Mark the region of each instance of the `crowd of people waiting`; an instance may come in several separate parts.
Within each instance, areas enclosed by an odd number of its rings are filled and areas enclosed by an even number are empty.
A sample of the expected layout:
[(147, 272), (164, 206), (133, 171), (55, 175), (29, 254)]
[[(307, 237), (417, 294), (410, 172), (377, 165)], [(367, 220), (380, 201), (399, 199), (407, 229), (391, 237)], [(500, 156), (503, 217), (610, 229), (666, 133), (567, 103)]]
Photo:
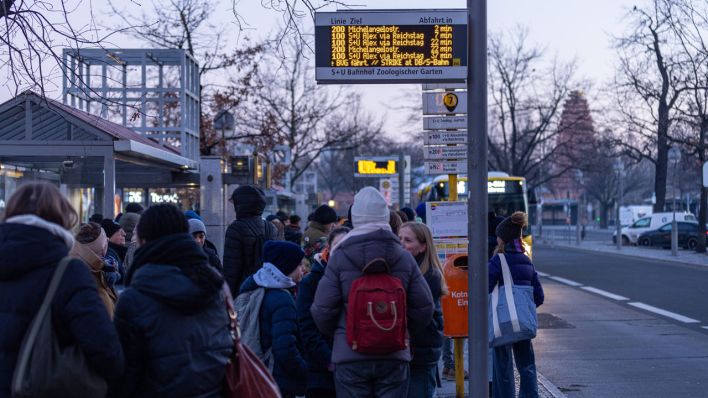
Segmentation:
[[(378, 190), (368, 186), (357, 193), (346, 220), (341, 223), (334, 209), (324, 205), (314, 210), (302, 232), (299, 217), (279, 213), (264, 219), (265, 195), (255, 186), (239, 186), (231, 196), (237, 218), (227, 228), (222, 261), (199, 215), (193, 211), (182, 212), (170, 204), (156, 204), (146, 209), (131, 203), (115, 220), (96, 215), (76, 228), (79, 216), (55, 186), (47, 183), (32, 182), (20, 186), (8, 202), (0, 231), (0, 380), (0, 398), (12, 397), (14, 374), (25, 336), (42, 301), (57, 264), (67, 257), (71, 258), (51, 302), (51, 316), (60, 346), (79, 346), (91, 370), (107, 382), (107, 397), (222, 397), (226, 365), (234, 349), (229, 316), (223, 301), (231, 295), (239, 317), (241, 340), (258, 355), (272, 374), (283, 397), (433, 397), (440, 382), (438, 364), (445, 349), (440, 299), (448, 292), (430, 231), (411, 208), (392, 212)], [(370, 306), (365, 314), (383, 331), (403, 322), (404, 346), (372, 348), (377, 342), (352, 341), (353, 308), (363, 275), (368, 273), (394, 276), (394, 286), (403, 292), (405, 308), (390, 306), (394, 317), (390, 327), (378, 325), (376, 316), (386, 316), (389, 304)], [(495, 349), (494, 396), (514, 397), (512, 352), (521, 376), (521, 394), (525, 397), (538, 396), (531, 340)], [(543, 303), (543, 292), (532, 264), (520, 248), (521, 231), (526, 221), (521, 213), (494, 223), (498, 253), (506, 253), (515, 283), (533, 286), (536, 305)], [(490, 292), (500, 278), (499, 260), (495, 255), (490, 261)], [(446, 361), (443, 377), (452, 377), (454, 371)]]

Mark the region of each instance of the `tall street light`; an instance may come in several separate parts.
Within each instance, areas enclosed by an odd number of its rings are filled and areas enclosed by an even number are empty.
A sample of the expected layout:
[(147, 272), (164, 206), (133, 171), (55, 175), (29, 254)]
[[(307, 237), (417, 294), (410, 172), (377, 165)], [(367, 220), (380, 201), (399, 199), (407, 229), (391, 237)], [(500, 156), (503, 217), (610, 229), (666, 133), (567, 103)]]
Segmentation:
[(673, 203), (672, 207), (673, 215), (671, 233), (671, 252), (672, 256), (678, 256), (678, 230), (676, 218), (676, 170), (677, 166), (680, 161), (681, 157), (681, 152), (678, 147), (674, 146), (669, 150), (668, 154), (668, 158), (672, 165), (672, 175), (673, 197)]
[(617, 197), (616, 224), (616, 238), (617, 250), (621, 250), (622, 242), (621, 228), (620, 217), (620, 209), (622, 204), (623, 198), (623, 180), (624, 164), (621, 158), (617, 158), (613, 164), (613, 168), (616, 173), (618, 178)]
[[(582, 198), (584, 193), (579, 192), (576, 203), (576, 245), (580, 245), (582, 239), (581, 232), (581, 220), (582, 202), (583, 204)], [(582, 190), (584, 176), (582, 171), (578, 169), (575, 172), (575, 176), (578, 183), (578, 187)]]

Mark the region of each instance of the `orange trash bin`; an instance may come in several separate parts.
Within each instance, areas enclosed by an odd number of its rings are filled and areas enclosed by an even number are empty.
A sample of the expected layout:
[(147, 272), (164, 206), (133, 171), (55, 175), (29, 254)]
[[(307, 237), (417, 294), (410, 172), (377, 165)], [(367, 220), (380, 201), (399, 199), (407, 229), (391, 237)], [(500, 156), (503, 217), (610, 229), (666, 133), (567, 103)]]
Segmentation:
[(448, 337), (459, 338), (464, 338), (468, 337), (468, 258), (467, 254), (458, 254), (447, 258), (443, 267), (443, 274), (448, 290), (448, 294), (442, 297), (442, 306), (444, 325), (444, 335)]

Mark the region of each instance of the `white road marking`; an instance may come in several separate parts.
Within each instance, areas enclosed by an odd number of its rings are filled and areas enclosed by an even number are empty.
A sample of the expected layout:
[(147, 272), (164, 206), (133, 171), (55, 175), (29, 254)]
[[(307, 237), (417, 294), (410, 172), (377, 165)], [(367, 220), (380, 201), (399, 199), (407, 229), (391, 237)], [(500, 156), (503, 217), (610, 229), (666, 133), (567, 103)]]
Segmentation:
[(629, 298), (599, 289), (593, 287), (585, 286), (580, 288), (582, 289), (608, 298), (621, 301), (628, 300), (629, 300)]
[(703, 329), (708, 329), (708, 326), (702, 326)]
[(538, 271), (537, 270), (537, 274), (542, 277), (549, 277), (550, 275), (546, 273)]
[(582, 284), (565, 278), (552, 276), (552, 277), (549, 278), (552, 279), (556, 281), (570, 286), (577, 287), (582, 286)]
[(629, 305), (651, 312), (667, 317), (671, 318), (684, 323), (700, 323), (700, 321), (678, 314), (655, 307), (639, 302), (630, 302)]

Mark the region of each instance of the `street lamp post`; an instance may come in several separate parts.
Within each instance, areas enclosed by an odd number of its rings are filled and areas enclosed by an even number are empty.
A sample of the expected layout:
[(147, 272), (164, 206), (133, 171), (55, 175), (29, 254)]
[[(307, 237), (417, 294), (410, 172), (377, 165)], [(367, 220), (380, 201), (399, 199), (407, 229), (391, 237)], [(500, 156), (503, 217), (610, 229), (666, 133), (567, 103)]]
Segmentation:
[[(582, 240), (581, 231), (581, 218), (582, 202), (581, 204), (582, 193), (579, 193), (577, 198), (576, 205), (576, 245), (580, 245)], [(583, 172), (580, 170), (576, 170), (576, 177), (578, 185), (582, 190), (583, 180)]]
[(616, 221), (616, 240), (617, 250), (621, 250), (622, 244), (621, 226), (620, 219), (620, 209), (622, 204), (623, 198), (623, 180), (624, 164), (621, 158), (617, 158), (614, 163), (613, 167), (615, 172), (617, 172), (618, 180), (617, 200)]
[(669, 160), (672, 164), (672, 175), (673, 197), (672, 213), (673, 213), (671, 233), (671, 252), (672, 256), (678, 256), (678, 228), (676, 218), (676, 169), (679, 162), (681, 158), (681, 152), (678, 147), (674, 146), (669, 151), (668, 156)]

